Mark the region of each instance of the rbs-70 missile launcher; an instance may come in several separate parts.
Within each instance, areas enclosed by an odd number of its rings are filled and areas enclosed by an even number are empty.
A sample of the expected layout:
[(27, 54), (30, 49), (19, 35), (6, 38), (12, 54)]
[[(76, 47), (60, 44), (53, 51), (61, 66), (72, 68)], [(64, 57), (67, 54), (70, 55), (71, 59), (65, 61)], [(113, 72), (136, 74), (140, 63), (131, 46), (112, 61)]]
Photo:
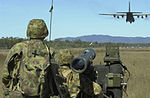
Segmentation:
[[(126, 82), (124, 78), (125, 76), (125, 75), (124, 71), (125, 71), (126, 71), (129, 73), (129, 77), (130, 75), (129, 71), (127, 69), (127, 67), (123, 65), (120, 59), (119, 48), (118, 46), (107, 46), (106, 49), (106, 54), (104, 58), (105, 65), (96, 65), (92, 66), (93, 60), (96, 56), (96, 54), (94, 50), (92, 49), (87, 49), (82, 52), (81, 55), (78, 56), (73, 59), (71, 66), (70, 66), (72, 70), (78, 73), (79, 73), (80, 81), (80, 88), (82, 92), (82, 88), (89, 87), (87, 88), (92, 89), (91, 87), (92, 87), (91, 81), (95, 81), (96, 82), (102, 87), (103, 93), (104, 98), (122, 98), (123, 92), (124, 90), (126, 94), (127, 83), (129, 79), (130, 78), (127, 78)], [(86, 96), (83, 97), (82, 95), (82, 98), (91, 98)], [(84, 95), (84, 93), (80, 94), (83, 95)], [(82, 80), (86, 80), (86, 82), (84, 81)]]
[(80, 92), (78, 94), (77, 98), (96, 98), (92, 96), (94, 95), (94, 92), (93, 85), (93, 81), (97, 80), (96, 79), (96, 73), (94, 69), (94, 66), (92, 66), (93, 62), (93, 60), (96, 56), (96, 54), (94, 50), (92, 49), (87, 49), (85, 50), (78, 56), (74, 58), (70, 67), (74, 72), (79, 73), (80, 85)]
[(70, 66), (72, 70), (78, 73), (83, 73), (85, 70), (86, 72), (86, 70), (90, 65), (91, 67), (91, 63), (92, 64), (94, 59), (96, 56), (96, 54), (94, 50), (92, 49), (87, 49), (83, 51), (82, 54), (81, 54), (73, 59), (71, 66)]
[[(105, 97), (103, 98), (122, 98), (123, 92), (124, 90), (127, 95), (126, 91), (127, 87), (127, 83), (129, 79), (130, 75), (130, 73), (125, 65), (124, 66), (122, 62), (121, 62), (119, 50), (119, 46), (112, 45), (106, 46), (106, 55), (104, 57), (104, 62), (107, 64), (103, 65), (96, 65), (94, 66), (97, 73), (97, 81), (101, 86)], [(125, 71), (128, 72), (129, 75), (126, 80), (125, 80), (124, 76), (125, 78)]]

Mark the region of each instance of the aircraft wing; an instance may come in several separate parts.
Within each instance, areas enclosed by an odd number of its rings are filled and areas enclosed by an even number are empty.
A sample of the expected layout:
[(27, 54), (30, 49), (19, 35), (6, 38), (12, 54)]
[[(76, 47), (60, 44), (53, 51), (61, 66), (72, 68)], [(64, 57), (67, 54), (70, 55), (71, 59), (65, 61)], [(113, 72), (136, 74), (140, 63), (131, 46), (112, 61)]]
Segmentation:
[(98, 14), (101, 15), (107, 15), (119, 18), (120, 17), (122, 17), (123, 19), (123, 17), (128, 15), (124, 14)]
[[(130, 13), (128, 12), (116, 12), (119, 13)], [(143, 13), (141, 12), (129, 12), (132, 13)]]
[(98, 14), (101, 15), (106, 15), (115, 16), (113, 15), (119, 16), (123, 16), (121, 15), (126, 16), (125, 14)]
[(146, 17), (150, 16), (150, 14), (133, 14), (133, 16), (137, 16), (137, 18), (141, 17), (142, 18), (148, 18)]
[(98, 14), (101, 15), (109, 15), (112, 16), (117, 14)]
[(150, 14), (135, 14), (132, 16), (147, 16), (145, 15), (150, 16)]

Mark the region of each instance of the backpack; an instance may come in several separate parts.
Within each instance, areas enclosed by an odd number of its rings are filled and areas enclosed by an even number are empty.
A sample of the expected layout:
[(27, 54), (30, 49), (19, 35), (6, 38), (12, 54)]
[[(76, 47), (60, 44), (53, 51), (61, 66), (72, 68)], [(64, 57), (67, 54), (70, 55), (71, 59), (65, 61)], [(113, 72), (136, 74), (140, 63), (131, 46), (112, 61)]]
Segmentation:
[[(50, 53), (48, 48), (46, 44), (45, 44), (41, 41), (27, 41), (24, 46), (24, 47), (21, 52), (22, 52), (22, 57), (17, 64), (18, 64), (17, 67), (13, 70), (14, 74), (14, 77), (17, 76), (17, 79), (15, 80), (18, 80), (16, 84), (14, 85), (15, 82), (14, 79), (11, 87), (12, 89), (10, 90), (16, 90), (16, 89), (21, 92), (22, 92), (23, 95), (28, 96), (43, 96), (43, 95), (48, 97), (49, 95), (53, 93), (52, 82), (53, 82), (51, 73), (50, 68)], [(44, 96), (43, 98), (45, 98)], [(18, 75), (15, 75), (16, 74)]]

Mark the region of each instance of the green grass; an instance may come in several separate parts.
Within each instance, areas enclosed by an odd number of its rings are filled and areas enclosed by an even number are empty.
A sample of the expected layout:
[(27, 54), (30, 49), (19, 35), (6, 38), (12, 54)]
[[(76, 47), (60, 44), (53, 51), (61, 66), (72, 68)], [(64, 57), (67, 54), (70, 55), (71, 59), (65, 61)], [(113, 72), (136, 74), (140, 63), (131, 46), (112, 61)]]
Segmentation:
[[(128, 97), (124, 95), (124, 97), (122, 98), (150, 98), (150, 92), (149, 94), (150, 88), (150, 49), (148, 48), (144, 48), (146, 49), (121, 49), (120, 54), (122, 62), (126, 65), (131, 73), (131, 77), (128, 84), (128, 88), (127, 93), (128, 93)], [(103, 59), (103, 58), (105, 54), (104, 48), (96, 48), (96, 57), (94, 61), (94, 64), (104, 64)], [(0, 51), (0, 67), (1, 69), (4, 67), (2, 66), (5, 59), (6, 58), (7, 50), (2, 50), (4, 51)], [(69, 49), (73, 51), (73, 54), (75, 54), (75, 56), (80, 54), (84, 49), (80, 49), (76, 48), (77, 49)], [(2, 98), (2, 89), (0, 89), (0, 98)], [(2, 80), (0, 78), (0, 84)], [(2, 84), (1, 83), (0, 85), (1, 88), (2, 86)], [(1, 72), (0, 77), (1, 78), (1, 73), (2, 74)]]
[(0, 98), (2, 98), (2, 91), (3, 93), (2, 85), (2, 81), (1, 83), (2, 79), (1, 81), (2, 77), (3, 64), (4, 63), (7, 53), (7, 51), (5, 50), (0, 50), (0, 70), (1, 68), (0, 73)]

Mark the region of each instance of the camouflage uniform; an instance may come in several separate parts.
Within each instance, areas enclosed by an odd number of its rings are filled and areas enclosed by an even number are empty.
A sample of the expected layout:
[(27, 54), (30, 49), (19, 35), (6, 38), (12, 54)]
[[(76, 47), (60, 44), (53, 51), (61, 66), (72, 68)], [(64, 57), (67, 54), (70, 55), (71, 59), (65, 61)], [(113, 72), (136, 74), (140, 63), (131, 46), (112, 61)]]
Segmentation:
[[(16, 65), (20, 65), (18, 61), (23, 59), (20, 58), (27, 58), (25, 57), (31, 58), (29, 59), (24, 59), (27, 64), (27, 65), (31, 63), (29, 62), (34, 62), (30, 60), (31, 59), (33, 60), (34, 57), (38, 57), (41, 56), (44, 58), (41, 60), (36, 60), (34, 61), (35, 63), (40, 64), (44, 64), (43, 68), (46, 70), (48, 66), (49, 62), (49, 56), (51, 56), (51, 62), (55, 62), (58, 65), (60, 65), (58, 69), (59, 74), (57, 74), (66, 78), (66, 82), (62, 84), (67, 86), (69, 87), (69, 91), (71, 96), (71, 98), (75, 98), (80, 91), (79, 86), (80, 86), (79, 75), (80, 74), (75, 73), (69, 68), (69, 64), (70, 64), (73, 58), (73, 56), (71, 52), (66, 49), (66, 50), (54, 50), (53, 48), (49, 48), (43, 43), (43, 39), (48, 35), (48, 31), (46, 25), (43, 20), (39, 19), (34, 19), (32, 20), (31, 20), (28, 26), (27, 35), (30, 39), (29, 41), (22, 42), (15, 45), (11, 48), (6, 59), (4, 66), (4, 71), (2, 81), (4, 85), (4, 92), (5, 98), (31, 98), (28, 96), (24, 96), (25, 94), (30, 95), (35, 98), (40, 98), (37, 96), (32, 95), (39, 92), (35, 90), (29, 89), (25, 89), (26, 87), (31, 88), (31, 87), (35, 87), (37, 86), (33, 84), (30, 82), (34, 82), (38, 84), (39, 81), (36, 80), (34, 76), (38, 76), (38, 73), (26, 73), (26, 71), (27, 70), (31, 70), (31, 71), (35, 69), (32, 66), (26, 66), (26, 69), (22, 68), (20, 68), (19, 72), (21, 72), (20, 74), (24, 74), (20, 77), (18, 73), (17, 75), (18, 70), (13, 70), (15, 69), (19, 69), (19, 66), (14, 66)], [(48, 82), (46, 85), (43, 85), (44, 90), (41, 95), (45, 95), (45, 96), (41, 98), (46, 98), (50, 96), (49, 94), (53, 95), (54, 94), (55, 95), (55, 92), (59, 92), (54, 90), (55, 86), (51, 83), (55, 80), (51, 77), (51, 73), (48, 73), (48, 77), (46, 80), (42, 80)], [(101, 87), (94, 82), (93, 81), (94, 89), (94, 94), (97, 95), (101, 92)], [(42, 66), (38, 65), (40, 66), (36, 66), (36, 70), (40, 70), (40, 73), (44, 72), (39, 68)], [(51, 98), (59, 98), (58, 96), (51, 96)], [(19, 55), (19, 58), (18, 56), (17, 58), (15, 54)], [(41, 77), (40, 79), (39, 77), (40, 81), (42, 81)], [(52, 55), (49, 55), (49, 51), (50, 53)], [(17, 83), (14, 83), (14, 79), (15, 81)], [(29, 76), (27, 77), (24, 76)], [(57, 79), (60, 80), (62, 79)], [(29, 93), (32, 92), (31, 94)], [(68, 98), (70, 97), (65, 97)]]
[(66, 78), (66, 85), (68, 86), (71, 97), (71, 98), (75, 98), (77, 95), (79, 91), (79, 87), (78, 89), (79, 83), (79, 76), (70, 69), (69, 66), (71, 63), (74, 56), (73, 55), (70, 50), (64, 49), (66, 50), (59, 50), (59, 54), (58, 52), (55, 57), (56, 59), (56, 60), (60, 66), (59, 71), (59, 72), (62, 76)]
[[(76, 98), (80, 91), (80, 85), (79, 74), (72, 71), (69, 67), (65, 66), (62, 66), (60, 70), (61, 70), (63, 76), (66, 77), (67, 80), (66, 85), (68, 86), (71, 98)], [(97, 96), (101, 96), (101, 92), (102, 90), (100, 86), (100, 85), (95, 82), (91, 82), (93, 83), (94, 93), (94, 97), (91, 98), (101, 98), (103, 97), (99, 97)], [(86, 91), (89, 92), (91, 91)]]
[[(56, 86), (57, 86), (54, 80), (54, 76), (51, 75), (55, 73), (52, 73), (53, 69), (51, 69), (52, 65), (50, 63), (54, 62), (56, 58), (57, 62), (61, 62), (57, 58), (59, 56), (54, 56), (55, 52), (54, 53), (54, 49), (50, 48), (50, 49), (44, 44), (43, 39), (48, 35), (48, 31), (45, 22), (41, 19), (34, 19), (32, 20), (31, 20), (28, 26), (27, 35), (30, 39), (30, 40), (19, 43), (18, 43), (11, 48), (5, 61), (2, 81), (4, 85), (3, 87), (4, 91), (4, 98), (40, 98), (36, 95), (40, 95), (40, 97), (41, 98), (49, 98), (49, 96), (58, 95), (57, 93), (60, 91), (56, 90)], [(32, 65), (32, 63), (37, 65), (30, 66)], [(63, 86), (64, 88), (63, 84), (58, 86)], [(56, 72), (57, 70), (59, 68), (56, 68)], [(58, 66), (53, 66), (56, 67), (60, 67)], [(63, 98), (67, 98), (69, 97), (65, 97)], [(57, 51), (56, 54), (58, 53)]]
[[(80, 81), (79, 74), (72, 71), (69, 66), (70, 65), (73, 58), (73, 55), (69, 50), (65, 49), (67, 50), (63, 50), (59, 51), (58, 55), (56, 55), (56, 58), (59, 59), (60, 63), (59, 61), (59, 65), (61, 65), (59, 69), (60, 74), (64, 77), (66, 78), (66, 84), (68, 87), (70, 94), (71, 98), (77, 98), (78, 94), (80, 91)], [(87, 81), (90, 82), (92, 82), (93, 90), (95, 92), (90, 91), (90, 89), (85, 89), (85, 92), (90, 93), (88, 92), (94, 93), (93, 95), (95, 96), (91, 97), (93, 96), (89, 97), (90, 98), (102, 98), (101, 92), (102, 90), (100, 86), (100, 85), (95, 82), (91, 81)], [(85, 82), (87, 82), (86, 80)], [(87, 88), (86, 86), (85, 88)]]

